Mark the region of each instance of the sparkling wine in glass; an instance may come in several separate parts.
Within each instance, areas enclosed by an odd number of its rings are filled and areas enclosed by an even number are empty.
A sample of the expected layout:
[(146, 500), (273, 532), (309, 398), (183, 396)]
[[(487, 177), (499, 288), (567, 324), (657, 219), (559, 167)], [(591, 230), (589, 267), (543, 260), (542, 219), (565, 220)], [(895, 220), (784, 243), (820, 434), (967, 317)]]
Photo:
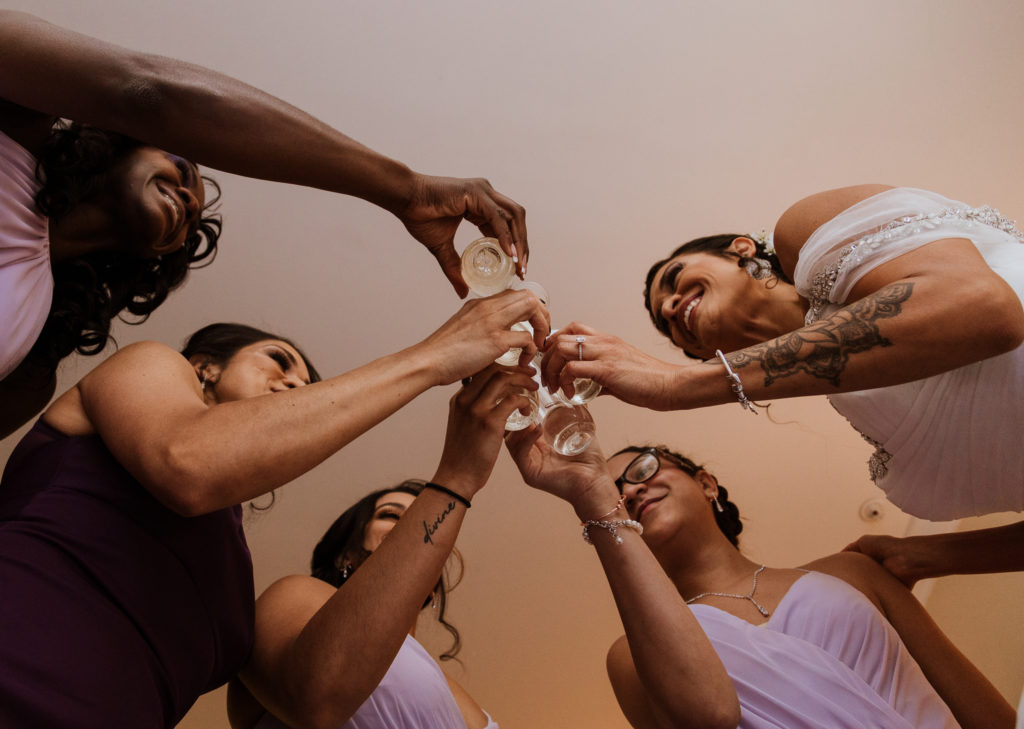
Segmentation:
[(469, 244), (461, 256), (461, 271), (464, 279), (472, 292), (480, 296), (491, 296), (507, 289), (512, 283), (515, 272), (514, 262), (501, 248), (497, 239), (486, 237), (475, 240)]

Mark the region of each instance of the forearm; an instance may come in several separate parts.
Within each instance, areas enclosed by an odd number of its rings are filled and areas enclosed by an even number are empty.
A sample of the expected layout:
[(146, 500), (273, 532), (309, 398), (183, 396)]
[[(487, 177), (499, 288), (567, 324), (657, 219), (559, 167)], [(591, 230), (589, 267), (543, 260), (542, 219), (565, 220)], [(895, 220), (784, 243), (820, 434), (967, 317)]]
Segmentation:
[(617, 544), (610, 534), (594, 534), (594, 540), (624, 626), (637, 673), (647, 692), (662, 714), (677, 721), (685, 716), (689, 722), (702, 716), (709, 726), (728, 725), (732, 716), (739, 717), (738, 697), (723, 664), (694, 616), (639, 537), (630, 531), (622, 535), (623, 544)]
[(254, 656), (253, 669), (242, 675), (264, 704), (292, 727), (337, 727), (344, 723), (375, 689), (393, 661), (437, 581), (456, 540), (466, 508), (443, 493), (428, 489), (419, 495), (387, 538), (310, 620), (283, 653), (277, 665), (266, 665), (258, 652)]
[(974, 574), (1019, 571), (1024, 570), (1024, 521), (1003, 526), (979, 530), (903, 538), (904, 558), (907, 562), (907, 570), (917, 579), (930, 578), (956, 574)]
[[(618, 528), (619, 544), (610, 530), (591, 526), (589, 533), (604, 570), (622, 621), (636, 673), (656, 714), (672, 725), (735, 726), (739, 719), (738, 697), (723, 664), (693, 614), (639, 534), (628, 528)], [(622, 519), (621, 513), (608, 518)]]
[[(837, 311), (823, 320), (768, 341), (726, 354), (727, 361), (741, 379), (746, 396), (752, 399), (771, 399), (820, 394), (832, 394), (894, 385), (935, 375), (1008, 351), (1020, 343), (1009, 327), (1017, 312), (1010, 312), (1003, 327), (1001, 319), (980, 310), (982, 303), (972, 304), (975, 296), (965, 291), (955, 297), (936, 293), (936, 281), (895, 282)], [(713, 374), (706, 369), (683, 373), (684, 381), (679, 390), (687, 401), (701, 396)], [(999, 307), (1002, 299), (992, 293), (976, 292), (978, 296)], [(705, 363), (724, 375), (724, 369), (716, 358)], [(940, 308), (934, 301), (940, 294), (951, 301)], [(1011, 299), (1006, 304), (1020, 308), (1019, 300)], [(724, 401), (720, 387), (715, 402)], [(978, 315), (986, 320), (983, 325), (976, 320)]]
[[(237, 504), (277, 488), (303, 474), (437, 383), (430, 361), (415, 346), (323, 382), (258, 397), (206, 407), (170, 426), (158, 418), (127, 417), (138, 425), (130, 437), (105, 437), (116, 458), (157, 498), (180, 513), (195, 515)], [(104, 392), (92, 394), (83, 382), (86, 406), (101, 416), (91, 416), (101, 435), (123, 428), (121, 413), (104, 406)]]
[(297, 108), (236, 79), (196, 65), (156, 55), (137, 52), (67, 30), (23, 13), (4, 11), (0, 15), (0, 96), (24, 107), (116, 131), (193, 159), (199, 163), (237, 174), (309, 186), (358, 196), (394, 212), (409, 200), (414, 176), (405, 166), (371, 150)]

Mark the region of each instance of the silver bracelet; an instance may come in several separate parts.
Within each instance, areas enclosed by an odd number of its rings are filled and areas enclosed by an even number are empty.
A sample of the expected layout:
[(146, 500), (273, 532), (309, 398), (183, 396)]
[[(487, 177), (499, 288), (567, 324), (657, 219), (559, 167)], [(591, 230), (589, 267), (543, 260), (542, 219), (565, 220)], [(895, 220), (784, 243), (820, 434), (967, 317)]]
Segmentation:
[(601, 515), (591, 520), (585, 520), (580, 522), (581, 526), (586, 524), (590, 521), (599, 521), (605, 519), (623, 507), (627, 496), (623, 495), (618, 500), (613, 508)]
[(615, 539), (616, 543), (621, 544), (623, 540), (618, 534), (618, 527), (625, 527), (633, 530), (642, 536), (643, 530), (642, 525), (637, 521), (631, 519), (625, 520), (605, 520), (591, 520), (584, 522), (583, 537), (585, 542), (592, 545), (593, 543), (589, 535), (589, 530), (591, 526), (607, 529)]
[(730, 380), (730, 386), (733, 392), (736, 396), (741, 406), (756, 415), (757, 413), (754, 407), (745, 394), (739, 376), (734, 373), (721, 350), (716, 350), (716, 355), (726, 370), (728, 380)]

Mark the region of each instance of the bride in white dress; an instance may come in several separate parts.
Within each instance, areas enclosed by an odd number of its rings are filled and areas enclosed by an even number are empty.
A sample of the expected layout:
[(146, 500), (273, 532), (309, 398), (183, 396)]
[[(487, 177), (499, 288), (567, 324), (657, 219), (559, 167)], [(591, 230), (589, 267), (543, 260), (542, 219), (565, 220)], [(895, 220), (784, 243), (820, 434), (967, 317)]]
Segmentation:
[[(782, 215), (772, 234), (711, 236), (689, 242), (650, 269), (645, 297), (654, 325), (688, 354), (706, 361), (682, 366), (659, 361), (614, 337), (577, 323), (550, 339), (543, 369), (547, 384), (567, 384), (577, 377), (592, 377), (610, 394), (628, 402), (659, 410), (686, 409), (729, 402), (823, 394), (876, 447), (870, 463), (871, 477), (902, 510), (924, 519), (943, 520), (995, 512), (1024, 510), (1024, 450), (1017, 444), (1024, 427), (1024, 307), (1024, 235), (990, 207), (975, 208), (924, 190), (863, 185), (822, 192), (799, 201)], [(943, 574), (1024, 569), (1024, 524), (994, 530), (902, 540), (865, 537), (852, 547), (873, 555), (906, 583)]]

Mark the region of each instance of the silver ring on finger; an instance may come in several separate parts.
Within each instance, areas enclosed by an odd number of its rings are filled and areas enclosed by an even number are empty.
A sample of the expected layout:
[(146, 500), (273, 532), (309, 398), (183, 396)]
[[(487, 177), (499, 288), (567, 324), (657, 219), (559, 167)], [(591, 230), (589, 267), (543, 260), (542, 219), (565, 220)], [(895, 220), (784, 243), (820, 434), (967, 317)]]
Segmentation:
[(583, 345), (586, 341), (585, 337), (581, 335), (577, 335), (575, 339), (578, 347), (578, 358), (581, 362), (583, 359)]

